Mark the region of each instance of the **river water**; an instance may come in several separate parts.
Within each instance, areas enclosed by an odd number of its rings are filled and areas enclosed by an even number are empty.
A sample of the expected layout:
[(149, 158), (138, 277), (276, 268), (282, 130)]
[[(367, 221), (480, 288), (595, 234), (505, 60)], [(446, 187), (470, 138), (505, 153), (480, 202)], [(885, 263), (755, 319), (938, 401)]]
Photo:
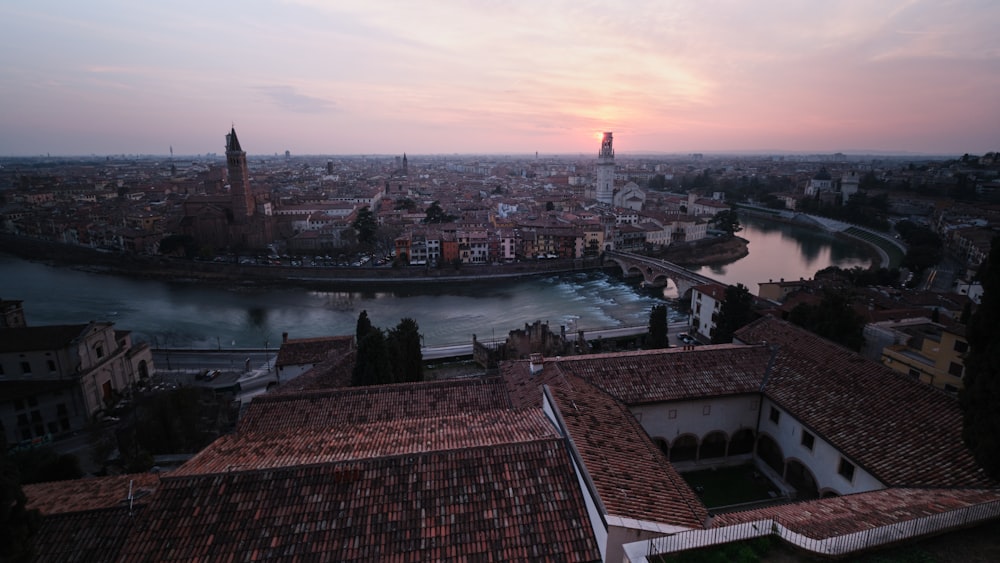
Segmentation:
[[(295, 287), (226, 289), (187, 283), (131, 279), (50, 266), (0, 254), (0, 299), (22, 300), (29, 325), (85, 323), (91, 320), (108, 320), (155, 346), (223, 349), (275, 347), (286, 332), (293, 338), (353, 334), (360, 311), (365, 310), (374, 325), (389, 329), (405, 317), (416, 319), (427, 346), (467, 344), (474, 333), (482, 340), (504, 337), (510, 331), (538, 320), (573, 331), (647, 324), (651, 308), (677, 293), (669, 287), (660, 295), (602, 273), (574, 274), (515, 281), (371, 292), (313, 291)], [(768, 279), (810, 277), (818, 270), (832, 264), (847, 267), (869, 263), (862, 248), (807, 229), (748, 219), (741, 235), (750, 241), (750, 256), (729, 265), (702, 268), (699, 272), (727, 283), (742, 283), (756, 294), (758, 282)], [(684, 318), (674, 311), (672, 319)]]

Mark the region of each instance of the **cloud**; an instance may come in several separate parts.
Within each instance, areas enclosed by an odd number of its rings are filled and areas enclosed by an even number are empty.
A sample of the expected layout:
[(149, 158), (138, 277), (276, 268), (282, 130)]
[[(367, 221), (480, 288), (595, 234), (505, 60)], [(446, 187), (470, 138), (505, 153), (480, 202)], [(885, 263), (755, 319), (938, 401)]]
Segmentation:
[(325, 113), (335, 109), (336, 104), (324, 98), (306, 95), (299, 92), (291, 86), (275, 85), (277, 86), (259, 86), (254, 89), (264, 94), (277, 106), (296, 113)]

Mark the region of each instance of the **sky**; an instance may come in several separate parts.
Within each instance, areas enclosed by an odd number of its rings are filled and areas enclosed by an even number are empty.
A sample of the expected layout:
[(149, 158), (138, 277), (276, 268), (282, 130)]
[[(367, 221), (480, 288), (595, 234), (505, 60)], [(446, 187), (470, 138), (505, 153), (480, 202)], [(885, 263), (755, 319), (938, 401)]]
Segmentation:
[(1000, 151), (1000, 3), (995, 0), (601, 0), (294, 0), (272, 1), (0, 0), (0, 156), (146, 154), (193, 155), (224, 152), (225, 134), (235, 125), (243, 149), (252, 154), (511, 154), (598, 154), (601, 131), (613, 131), (616, 152), (873, 152), (954, 155)]

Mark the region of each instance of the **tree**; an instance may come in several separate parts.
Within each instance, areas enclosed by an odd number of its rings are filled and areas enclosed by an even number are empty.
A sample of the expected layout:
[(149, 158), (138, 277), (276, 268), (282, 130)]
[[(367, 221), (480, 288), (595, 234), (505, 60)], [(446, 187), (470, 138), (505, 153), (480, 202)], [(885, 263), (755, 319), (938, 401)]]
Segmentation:
[(665, 348), (669, 347), (668, 336), (667, 309), (666, 305), (657, 305), (652, 308), (649, 320), (649, 331), (647, 339), (648, 348), (656, 349), (659, 348)]
[(198, 253), (199, 248), (196, 242), (191, 236), (185, 235), (169, 235), (160, 240), (158, 247), (160, 254), (165, 255), (184, 256), (188, 258), (194, 258)]
[(545, 207), (546, 211), (553, 211), (555, 208), (555, 204), (551, 201), (547, 201)]
[(372, 327), (357, 344), (356, 361), (352, 375), (352, 386), (360, 386), (386, 384), (392, 382), (392, 372), (385, 335), (382, 330)]
[(865, 321), (851, 306), (848, 294), (831, 290), (826, 290), (819, 304), (815, 305), (804, 303), (797, 305), (789, 314), (789, 321), (814, 333), (856, 351), (860, 351), (864, 343), (863, 330)]
[[(27, 499), (22, 489), (21, 474), (17, 466), (9, 456), (3, 455), (0, 459), (0, 561), (32, 561), (32, 537), (40, 526), (41, 518), (38, 510), (27, 510)], [(0, 452), (7, 453), (7, 446), (4, 434), (0, 431)]]
[(441, 207), (439, 201), (435, 201), (426, 209), (425, 214), (424, 223), (433, 224), (449, 223), (455, 220), (455, 216), (447, 214)]
[(390, 331), (388, 341), (395, 382), (414, 382), (423, 380), (423, 363), (421, 345), (421, 337), (417, 322), (411, 318), (403, 318), (394, 329)]
[(656, 191), (664, 191), (666, 187), (666, 177), (662, 174), (657, 174), (650, 178), (647, 185), (648, 189)]
[(373, 330), (373, 326), (367, 314), (367, 310), (362, 310), (358, 318), (356, 325), (356, 335), (355, 341), (359, 343)]
[(357, 232), (357, 240), (363, 244), (368, 244), (374, 241), (377, 229), (377, 223), (374, 215), (370, 208), (366, 206), (359, 210), (356, 218), (352, 225), (353, 229)]
[(990, 253), (980, 270), (983, 292), (981, 303), (971, 315), (967, 329), (969, 351), (965, 361), (964, 387), (959, 396), (963, 414), (963, 439), (977, 461), (992, 478), (1000, 480), (1000, 411), (997, 407), (1000, 402), (1000, 327), (996, 323), (1000, 310), (1000, 237), (994, 237)]
[(712, 222), (713, 226), (718, 229), (732, 235), (742, 230), (737, 210), (729, 209), (731, 210), (726, 210), (720, 211), (713, 217)]
[(755, 318), (752, 310), (753, 304), (753, 298), (748, 289), (743, 285), (739, 283), (727, 287), (724, 300), (720, 309), (711, 340), (713, 344), (732, 342), (733, 334), (740, 328), (751, 322)]
[(419, 381), (423, 380), (423, 363), (419, 328), (415, 320), (408, 318), (402, 319), (393, 330), (385, 331), (372, 325), (365, 310), (359, 316), (356, 331), (357, 350), (355, 364), (352, 374), (352, 386), (360, 386)]

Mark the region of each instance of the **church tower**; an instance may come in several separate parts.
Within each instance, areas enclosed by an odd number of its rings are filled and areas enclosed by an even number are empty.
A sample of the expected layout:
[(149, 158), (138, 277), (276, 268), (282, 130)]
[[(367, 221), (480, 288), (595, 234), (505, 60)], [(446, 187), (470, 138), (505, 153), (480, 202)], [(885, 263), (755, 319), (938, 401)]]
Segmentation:
[(246, 152), (242, 150), (233, 126), (230, 133), (226, 135), (226, 157), (233, 209), (233, 219), (240, 223), (245, 222), (255, 213), (255, 202), (249, 186), (249, 176), (246, 156)]
[(404, 153), (402, 160), (402, 171), (403, 175), (408, 175), (408, 162), (406, 154)]
[(598, 156), (597, 171), (597, 178), (595, 194), (597, 201), (611, 206), (613, 202), (615, 169), (614, 154), (612, 143), (612, 132), (604, 132), (600, 151)]

